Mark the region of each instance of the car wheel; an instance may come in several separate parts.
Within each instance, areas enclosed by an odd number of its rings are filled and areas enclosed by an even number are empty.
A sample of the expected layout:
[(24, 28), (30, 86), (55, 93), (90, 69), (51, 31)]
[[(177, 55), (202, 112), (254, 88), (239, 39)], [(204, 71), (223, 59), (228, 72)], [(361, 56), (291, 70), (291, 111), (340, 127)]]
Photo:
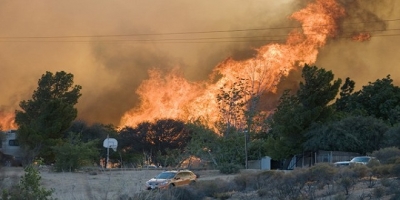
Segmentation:
[(196, 181), (192, 180), (189, 184), (191, 186), (195, 185)]
[(176, 186), (173, 184), (171, 184), (167, 187), (170, 189), (174, 188)]

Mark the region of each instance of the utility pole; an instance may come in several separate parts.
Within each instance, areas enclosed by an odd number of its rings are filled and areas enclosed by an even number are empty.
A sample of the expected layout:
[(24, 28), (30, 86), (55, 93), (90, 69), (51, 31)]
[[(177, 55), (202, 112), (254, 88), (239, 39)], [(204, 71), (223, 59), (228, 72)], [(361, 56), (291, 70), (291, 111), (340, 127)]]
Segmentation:
[(248, 169), (248, 159), (247, 144), (247, 132), (249, 131), (245, 130), (244, 132), (245, 142), (245, 146), (244, 144), (245, 150), (245, 169)]
[(109, 141), (109, 135), (107, 135), (107, 153), (106, 164), (105, 168), (107, 168), (109, 161), (109, 150), (110, 146)]

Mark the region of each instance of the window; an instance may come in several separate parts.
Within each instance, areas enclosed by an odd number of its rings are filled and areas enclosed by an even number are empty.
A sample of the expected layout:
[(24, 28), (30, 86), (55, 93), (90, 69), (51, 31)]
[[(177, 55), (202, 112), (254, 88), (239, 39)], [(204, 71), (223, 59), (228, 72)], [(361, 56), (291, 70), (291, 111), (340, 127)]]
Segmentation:
[(8, 146), (19, 146), (18, 140), (9, 140), (8, 144), (10, 145)]

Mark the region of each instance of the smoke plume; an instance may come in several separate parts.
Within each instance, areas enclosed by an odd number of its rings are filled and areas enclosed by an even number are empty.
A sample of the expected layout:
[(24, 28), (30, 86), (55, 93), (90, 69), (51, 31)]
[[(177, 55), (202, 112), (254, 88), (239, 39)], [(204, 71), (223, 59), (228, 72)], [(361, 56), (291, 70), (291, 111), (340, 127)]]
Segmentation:
[[(158, 69), (165, 73), (177, 69), (189, 82), (206, 80), (217, 65), (229, 57), (236, 61), (245, 60), (256, 54), (256, 49), (266, 44), (284, 40), (291, 29), (272, 29), (220, 32), (212, 32), (220, 30), (243, 30), (256, 28), (287, 27), (299, 26), (298, 22), (288, 19), (290, 15), (312, 1), (283, 0), (279, 1), (266, 0), (246, 1), (239, 0), (189, 1), (182, 0), (170, 1), (143, 0), (127, 1), (120, 0), (110, 1), (92, 1), (82, 0), (60, 1), (45, 0), (39, 2), (0, 1), (0, 27), (2, 31), (0, 37), (1, 92), (0, 101), (2, 117), (19, 109), (19, 101), (29, 99), (36, 88), (38, 79), (47, 71), (55, 72), (62, 70), (75, 75), (74, 83), (82, 86), (82, 96), (78, 103), (78, 118), (90, 123), (95, 122), (118, 125), (124, 113), (140, 104), (141, 100), (136, 92), (141, 83), (149, 78), (148, 70)], [(400, 14), (393, 11), (400, 10), (400, 3), (393, 0), (383, 0), (378, 3), (374, 0), (340, 1), (346, 8), (346, 17), (341, 24), (341, 33), (324, 47), (319, 54), (316, 65), (333, 71), (336, 76), (341, 78), (350, 77), (360, 86), (390, 74), (397, 84), (400, 79), (396, 66), (398, 56), (397, 45), (400, 41), (399, 36), (377, 36), (384, 34), (392, 34), (387, 30), (399, 28), (400, 21), (386, 21), (400, 18)], [(373, 30), (385, 30), (381, 32), (371, 32), (370, 41), (356, 42), (344, 37), (350, 33)], [(279, 84), (293, 86), (293, 79), (286, 83)], [(360, 23), (364, 21), (377, 21), (370, 24)], [(348, 26), (353, 23), (359, 23), (355, 26)], [(5, 117), (9, 122), (11, 118)]]

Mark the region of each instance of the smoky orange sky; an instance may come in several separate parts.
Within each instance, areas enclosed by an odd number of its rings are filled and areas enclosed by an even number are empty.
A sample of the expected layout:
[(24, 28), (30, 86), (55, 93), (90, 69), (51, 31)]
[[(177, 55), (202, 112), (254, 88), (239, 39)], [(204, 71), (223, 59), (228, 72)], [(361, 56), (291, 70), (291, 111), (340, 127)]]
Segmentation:
[[(177, 67), (188, 81), (199, 81), (207, 79), (212, 70), (229, 56), (236, 60), (242, 60), (252, 56), (255, 48), (273, 42), (269, 40), (284, 40), (291, 29), (282, 28), (299, 26), (298, 22), (288, 18), (292, 13), (304, 7), (311, 0), (224, 0), (198, 1), (176, 0), (172, 1), (152, 0), (122, 0), (104, 1), (73, 0), (65, 1), (43, 0), (40, 1), (0, 1), (0, 64), (1, 68), (0, 103), (2, 112), (14, 112), (20, 101), (30, 99), (33, 91), (37, 88), (37, 80), (47, 71), (56, 72), (61, 70), (74, 74), (74, 83), (82, 86), (82, 96), (77, 104), (78, 118), (91, 123), (95, 122), (118, 125), (124, 113), (139, 105), (140, 100), (136, 92), (141, 83), (148, 78), (148, 70), (155, 68), (166, 71)], [(390, 74), (396, 84), (400, 84), (400, 73), (397, 69), (398, 65), (400, 38), (399, 32), (392, 29), (400, 29), (400, 21), (386, 21), (400, 18), (400, 2), (393, 0), (359, 0), (352, 1), (340, 0), (345, 3), (347, 15), (343, 22), (343, 33), (352, 30), (386, 30), (382, 32), (371, 32), (372, 37), (369, 41), (359, 42), (340, 37), (328, 41), (327, 45), (321, 49), (315, 65), (332, 70), (336, 77), (353, 79), (358, 87)], [(378, 23), (351, 26), (352, 22), (375, 21)], [(275, 36), (267, 39), (255, 37), (260, 35)], [(248, 30), (240, 31), (212, 32), (221, 30)], [(188, 33), (186, 34), (164, 34), (166, 33)], [(279, 29), (266, 29), (277, 26)], [(251, 30), (260, 28), (264, 30)]]

